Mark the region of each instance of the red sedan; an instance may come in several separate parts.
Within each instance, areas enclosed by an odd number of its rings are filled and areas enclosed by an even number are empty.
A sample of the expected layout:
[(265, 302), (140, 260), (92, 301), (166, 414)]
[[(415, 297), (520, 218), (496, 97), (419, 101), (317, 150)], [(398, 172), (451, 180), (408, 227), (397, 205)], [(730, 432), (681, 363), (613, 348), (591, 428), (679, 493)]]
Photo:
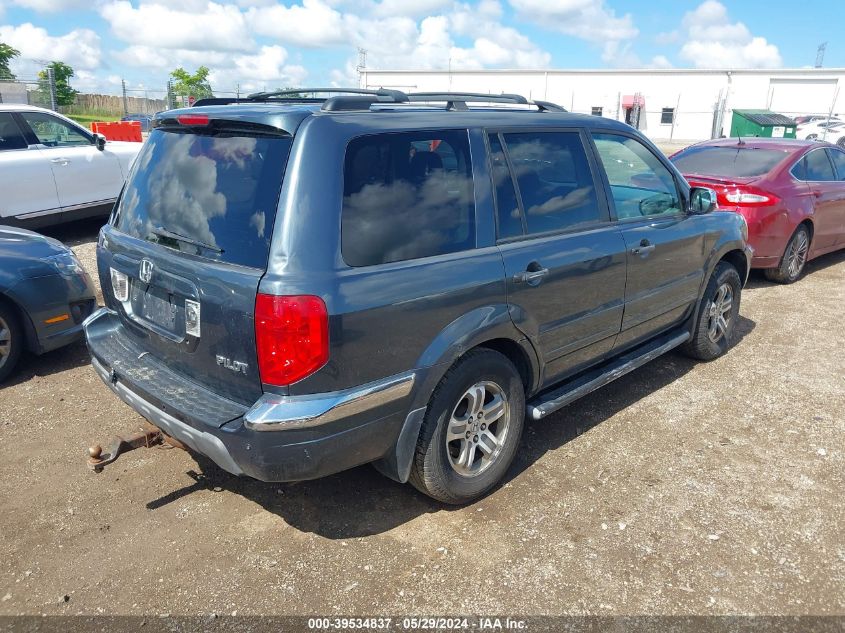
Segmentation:
[(845, 150), (832, 144), (809, 141), (757, 138), (736, 139), (732, 138), (708, 141), (691, 146), (670, 157), (692, 186), (707, 187), (716, 190), (719, 209), (741, 213), (748, 223), (750, 245), (754, 248), (753, 267), (763, 269), (770, 280), (791, 284), (799, 278), (806, 262), (816, 257), (845, 247)]

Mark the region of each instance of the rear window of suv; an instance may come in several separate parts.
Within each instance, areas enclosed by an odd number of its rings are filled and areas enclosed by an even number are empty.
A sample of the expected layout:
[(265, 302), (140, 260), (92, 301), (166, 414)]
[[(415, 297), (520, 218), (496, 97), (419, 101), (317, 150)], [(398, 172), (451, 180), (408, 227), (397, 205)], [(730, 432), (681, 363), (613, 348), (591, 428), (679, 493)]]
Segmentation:
[(195, 255), (229, 263), (258, 268), (266, 267), (275, 216), (291, 139), (287, 137), (264, 135), (250, 136), (241, 131), (204, 133), (159, 129), (153, 131), (137, 158), (119, 203), (113, 223), (117, 229), (129, 235)]
[(470, 249), (475, 246), (474, 194), (467, 130), (447, 130), (376, 134), (354, 139), (348, 144), (344, 168), (344, 191), (342, 211), (341, 248), (344, 261), (351, 266), (366, 266), (426, 257)]

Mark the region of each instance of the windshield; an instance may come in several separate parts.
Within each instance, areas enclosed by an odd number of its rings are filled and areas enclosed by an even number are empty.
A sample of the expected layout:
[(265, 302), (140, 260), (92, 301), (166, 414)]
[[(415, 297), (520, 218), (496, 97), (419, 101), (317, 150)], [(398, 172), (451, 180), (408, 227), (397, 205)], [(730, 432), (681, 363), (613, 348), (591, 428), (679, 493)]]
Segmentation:
[(692, 147), (674, 156), (671, 160), (682, 173), (689, 174), (708, 175), (722, 177), (754, 177), (766, 174), (789, 155), (788, 150), (755, 148), (703, 146), (704, 147)]
[(260, 268), (266, 265), (281, 185), (291, 139), (287, 137), (248, 136), (241, 132), (205, 134), (159, 129), (152, 132), (137, 159), (118, 205), (113, 225), (124, 233), (188, 253), (230, 263)]

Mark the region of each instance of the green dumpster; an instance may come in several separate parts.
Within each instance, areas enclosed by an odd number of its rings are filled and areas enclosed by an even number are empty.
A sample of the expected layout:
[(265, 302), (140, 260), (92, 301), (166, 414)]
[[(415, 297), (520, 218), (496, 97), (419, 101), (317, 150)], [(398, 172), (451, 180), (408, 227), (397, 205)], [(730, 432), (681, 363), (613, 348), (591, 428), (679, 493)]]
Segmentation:
[(733, 114), (730, 135), (732, 137), (759, 137), (782, 138), (796, 138), (796, 123), (793, 119), (768, 110), (754, 109), (752, 110), (733, 110)]

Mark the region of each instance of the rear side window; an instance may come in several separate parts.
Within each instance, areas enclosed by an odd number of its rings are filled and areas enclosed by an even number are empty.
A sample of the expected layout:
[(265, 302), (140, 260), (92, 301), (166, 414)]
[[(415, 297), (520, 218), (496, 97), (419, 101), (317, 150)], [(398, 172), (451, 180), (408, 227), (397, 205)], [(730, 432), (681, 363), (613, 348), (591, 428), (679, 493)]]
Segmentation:
[(576, 132), (533, 132), (504, 134), (508, 156), (517, 182), (528, 233), (540, 233), (570, 229), (600, 221), (602, 217), (598, 204), (595, 186), (580, 134)]
[(288, 137), (264, 136), (248, 136), (241, 132), (228, 132), (218, 129), (214, 133), (201, 134), (159, 129), (153, 131), (137, 158), (117, 208), (113, 223), (117, 229), (129, 235), (192, 254), (229, 263), (259, 268), (266, 266), (277, 206), (286, 162), (291, 143)]
[(824, 148), (819, 148), (808, 153), (805, 158), (805, 180), (813, 182), (833, 181), (836, 180), (832, 165)]
[(344, 168), (344, 192), (342, 208), (341, 248), (344, 261), (351, 266), (366, 266), (426, 257), (470, 249), (475, 246), (475, 209), (468, 135), (467, 130), (446, 130), (377, 134), (354, 139), (348, 144)]
[(838, 179), (841, 181), (845, 181), (845, 152), (836, 149), (829, 150), (831, 158), (836, 168)]
[(0, 151), (9, 150), (25, 149), (28, 145), (23, 135), (14, 119), (10, 113), (0, 113)]
[(496, 196), (498, 231), (498, 238), (503, 239), (520, 235), (524, 232), (521, 215), (511, 174), (498, 134), (490, 134), (489, 138), (490, 146), (491, 172)]

